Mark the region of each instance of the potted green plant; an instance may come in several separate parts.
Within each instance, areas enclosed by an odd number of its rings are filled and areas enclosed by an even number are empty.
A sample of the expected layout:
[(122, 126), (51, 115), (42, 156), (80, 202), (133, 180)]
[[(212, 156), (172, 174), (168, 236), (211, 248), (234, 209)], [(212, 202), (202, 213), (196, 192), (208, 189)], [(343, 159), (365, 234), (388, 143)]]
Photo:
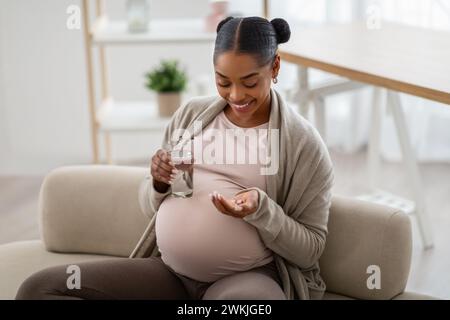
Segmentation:
[(181, 92), (185, 90), (187, 82), (187, 77), (185, 72), (179, 68), (178, 61), (174, 60), (163, 60), (157, 68), (146, 74), (147, 81), (146, 86), (149, 89), (157, 92), (157, 95), (159, 111), (160, 116), (165, 117), (171, 117), (181, 104)]

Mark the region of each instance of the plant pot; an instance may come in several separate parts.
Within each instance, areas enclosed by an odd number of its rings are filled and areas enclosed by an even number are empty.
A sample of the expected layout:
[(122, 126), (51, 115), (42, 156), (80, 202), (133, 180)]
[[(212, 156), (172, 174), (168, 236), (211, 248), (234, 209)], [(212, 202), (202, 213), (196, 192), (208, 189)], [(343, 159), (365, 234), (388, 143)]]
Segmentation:
[(157, 97), (158, 101), (159, 115), (162, 117), (171, 117), (181, 104), (181, 93), (179, 92), (170, 92), (166, 93), (158, 93)]

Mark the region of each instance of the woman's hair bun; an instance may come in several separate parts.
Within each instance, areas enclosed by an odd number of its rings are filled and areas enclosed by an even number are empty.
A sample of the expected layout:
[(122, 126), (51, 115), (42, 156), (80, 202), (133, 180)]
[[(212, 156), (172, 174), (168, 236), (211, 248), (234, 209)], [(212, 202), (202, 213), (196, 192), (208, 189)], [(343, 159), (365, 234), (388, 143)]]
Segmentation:
[(235, 17), (230, 16), (226, 18), (219, 22), (219, 24), (217, 26), (216, 32), (218, 33), (225, 23), (226, 23), (234, 18)]
[(281, 18), (276, 18), (270, 21), (276, 32), (277, 36), (277, 40), (278, 44), (287, 42), (290, 38), (291, 32), (289, 25), (286, 20), (285, 20)]

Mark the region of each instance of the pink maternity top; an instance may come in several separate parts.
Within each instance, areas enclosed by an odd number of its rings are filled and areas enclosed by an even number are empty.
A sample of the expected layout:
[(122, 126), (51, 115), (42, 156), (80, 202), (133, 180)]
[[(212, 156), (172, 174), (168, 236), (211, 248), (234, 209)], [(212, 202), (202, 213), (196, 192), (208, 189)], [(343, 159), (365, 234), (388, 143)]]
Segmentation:
[[(213, 282), (224, 276), (254, 268), (268, 263), (273, 260), (273, 252), (264, 245), (255, 227), (242, 219), (223, 214), (215, 208), (208, 195), (215, 190), (226, 197), (231, 197), (240, 190), (250, 187), (257, 187), (266, 191), (265, 176), (260, 173), (261, 162), (266, 151), (268, 123), (252, 128), (241, 128), (232, 123), (222, 111), (200, 134), (194, 137), (195, 145), (201, 140), (202, 160), (196, 159), (193, 178), (193, 197), (184, 199), (169, 196), (164, 199), (158, 211), (156, 219), (156, 237), (162, 260), (176, 272), (198, 281)], [(256, 134), (257, 140), (253, 139)]]

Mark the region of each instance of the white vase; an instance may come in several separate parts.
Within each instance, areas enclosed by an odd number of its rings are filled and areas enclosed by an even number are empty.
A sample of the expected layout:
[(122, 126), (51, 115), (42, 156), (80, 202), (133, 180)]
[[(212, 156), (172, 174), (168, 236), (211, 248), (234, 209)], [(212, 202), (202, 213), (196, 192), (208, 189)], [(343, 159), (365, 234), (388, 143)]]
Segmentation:
[(127, 0), (127, 14), (128, 30), (133, 33), (144, 32), (148, 31), (149, 17), (149, 5), (147, 0)]

